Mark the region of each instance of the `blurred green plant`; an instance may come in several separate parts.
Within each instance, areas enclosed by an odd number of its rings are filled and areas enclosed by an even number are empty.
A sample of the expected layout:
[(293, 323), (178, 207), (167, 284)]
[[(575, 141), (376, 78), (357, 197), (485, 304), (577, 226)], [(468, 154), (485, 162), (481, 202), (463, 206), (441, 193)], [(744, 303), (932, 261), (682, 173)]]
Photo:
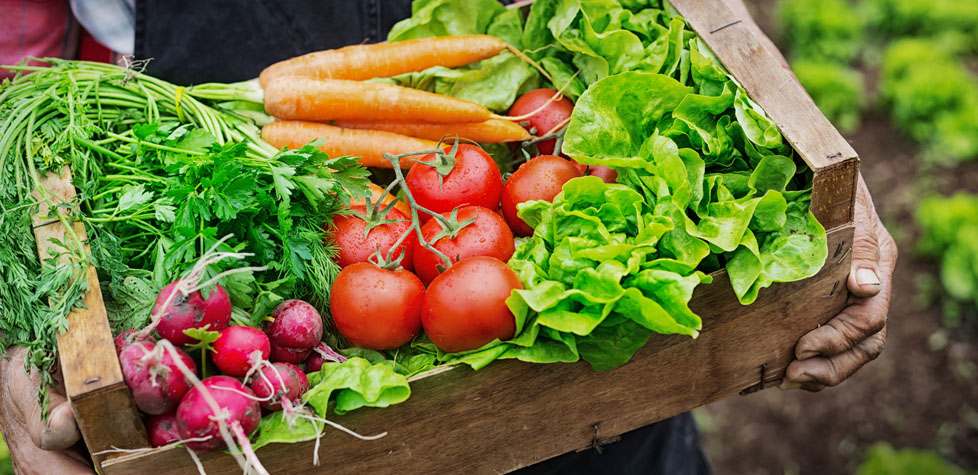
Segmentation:
[(943, 459), (934, 451), (907, 449), (895, 450), (889, 443), (881, 442), (874, 445), (868, 450), (864, 459), (857, 470), (855, 475), (965, 475), (967, 472)]
[(796, 59), (816, 59), (824, 62), (829, 60), (841, 63), (848, 63), (858, 56), (861, 47), (864, 26), (862, 18), (850, 2), (844, 0), (783, 0), (778, 5), (776, 14), (782, 26), (781, 34), (791, 52), (792, 57)]
[(951, 31), (957, 32), (967, 38), (967, 42), (972, 51), (978, 51), (978, 2), (971, 0), (864, 0), (862, 13), (873, 30), (885, 38), (894, 38), (907, 35), (939, 35)]
[(939, 278), (942, 286), (952, 300), (945, 300), (944, 311), (945, 324), (956, 326), (964, 317), (973, 318), (978, 308), (978, 195), (959, 193), (949, 197), (937, 196), (927, 197), (920, 202), (915, 211), (915, 218), (921, 229), (922, 234), (918, 242), (918, 251), (924, 255), (936, 259), (939, 265)]
[(959, 55), (963, 48), (957, 37), (946, 36), (938, 39), (913, 38), (897, 40), (890, 45), (884, 53), (879, 86), (881, 98), (890, 107), (894, 124), (901, 130), (925, 146), (924, 157), (932, 162), (947, 163), (978, 158), (978, 80), (961, 61)]
[(8, 448), (1, 435), (0, 436), (0, 475), (13, 475), (15, 474), (10, 457)]
[(859, 71), (842, 63), (812, 59), (802, 59), (791, 62), (791, 66), (798, 79), (808, 92), (824, 114), (843, 132), (853, 132), (859, 129), (861, 112), (865, 104), (865, 90), (863, 78)]
[(844, 132), (853, 132), (859, 128), (862, 108), (865, 103), (865, 89), (861, 75), (850, 65), (859, 55), (863, 45), (864, 22), (854, 6), (846, 0), (783, 0), (777, 5), (776, 16), (780, 23), (780, 34), (790, 53), (792, 67), (799, 80), (828, 119)]

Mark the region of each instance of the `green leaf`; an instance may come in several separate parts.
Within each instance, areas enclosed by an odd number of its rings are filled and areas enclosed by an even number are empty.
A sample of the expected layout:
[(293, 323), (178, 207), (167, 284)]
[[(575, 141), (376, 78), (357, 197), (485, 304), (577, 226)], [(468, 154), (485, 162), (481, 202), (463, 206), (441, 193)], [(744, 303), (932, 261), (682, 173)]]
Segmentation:
[(302, 399), (316, 410), (320, 417), (325, 417), (331, 400), (335, 400), (334, 413), (341, 414), (363, 407), (385, 407), (402, 402), (410, 396), (410, 389), (406, 377), (395, 372), (389, 364), (372, 364), (363, 358), (353, 357), (344, 362), (324, 365), (319, 373), (310, 374), (310, 390), (306, 392)]
[(412, 16), (395, 24), (388, 34), (387, 41), (396, 41), (436, 36), (479, 34), (486, 33), (494, 18), (506, 12), (506, 8), (495, 0), (417, 0), (412, 5)]
[(147, 191), (143, 185), (127, 185), (123, 187), (122, 194), (119, 199), (117, 210), (120, 212), (137, 208), (152, 201), (154, 194), (151, 192)]
[(277, 411), (263, 416), (259, 424), (257, 437), (251, 445), (254, 451), (271, 443), (296, 443), (315, 439), (319, 433), (324, 430), (326, 424), (299, 417), (290, 417), (283, 411)]

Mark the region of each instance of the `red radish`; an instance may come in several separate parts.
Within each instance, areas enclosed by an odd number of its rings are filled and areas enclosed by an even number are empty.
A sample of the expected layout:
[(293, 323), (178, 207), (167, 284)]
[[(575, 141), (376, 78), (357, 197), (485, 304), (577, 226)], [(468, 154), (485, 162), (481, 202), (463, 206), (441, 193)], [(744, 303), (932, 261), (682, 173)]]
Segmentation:
[[(138, 335), (140, 331), (136, 329), (129, 330), (126, 330), (115, 337), (115, 346), (118, 354), (122, 352), (122, 351), (131, 341), (127, 340), (131, 338), (135, 341), (139, 340), (138, 336), (129, 336), (132, 335)], [(143, 340), (154, 344), (157, 341), (151, 336), (147, 335)]]
[(329, 363), (346, 361), (346, 358), (328, 346), (327, 344), (320, 342), (314, 349), (305, 363), (306, 367), (306, 372), (310, 373), (319, 371), (324, 364)]
[(573, 161), (574, 166), (578, 169), (582, 176), (596, 176), (606, 183), (615, 183), (617, 179), (617, 172), (615, 169), (601, 165), (584, 165), (577, 162)]
[(268, 338), (260, 329), (244, 326), (230, 326), (221, 331), (219, 337), (213, 344), (214, 353), (212, 359), (219, 369), (225, 374), (236, 377), (244, 377), (252, 367), (263, 360), (267, 360), (270, 354), (270, 343)]
[[(209, 324), (209, 330), (219, 331), (227, 327), (231, 317), (231, 302), (225, 289), (218, 284), (211, 291), (205, 300), (200, 291), (191, 292), (186, 296), (176, 289), (180, 279), (169, 284), (159, 293), (152, 311), (153, 318), (160, 318), (156, 330), (161, 337), (170, 341), (176, 345), (183, 345), (194, 342), (194, 339), (184, 334), (184, 330), (192, 328), (201, 328)], [(169, 303), (164, 310), (162, 308), (169, 299)]]
[(574, 163), (560, 157), (549, 155), (541, 155), (521, 165), (504, 184), (501, 200), (501, 208), (505, 219), (516, 236), (528, 236), (533, 234), (533, 229), (517, 216), (517, 204), (531, 200), (542, 200), (550, 202), (562, 189), (564, 183), (581, 175)]
[[(573, 103), (567, 98), (563, 96), (547, 104), (559, 91), (552, 89), (535, 89), (524, 94), (516, 100), (508, 113), (509, 116), (520, 117), (538, 111), (521, 123), (536, 137), (541, 137), (547, 134), (558, 131), (561, 126), (566, 124), (573, 110)], [(537, 142), (537, 149), (541, 155), (551, 155), (555, 153), (556, 138)]]
[(318, 311), (310, 304), (301, 300), (287, 300), (276, 306), (270, 315), (274, 320), (270, 323), (266, 324), (264, 329), (268, 336), (271, 344), (271, 361), (297, 364), (305, 360), (320, 341), (323, 334), (323, 320)]
[[(119, 356), (125, 381), (132, 393), (133, 399), (138, 408), (146, 413), (154, 415), (162, 414), (174, 410), (191, 385), (177, 368), (170, 354), (155, 351), (155, 344), (145, 341), (137, 341), (126, 346)], [(192, 359), (184, 351), (177, 349), (183, 364), (196, 373), (196, 367)]]
[(176, 412), (169, 412), (164, 414), (151, 417), (146, 424), (146, 428), (150, 442), (153, 447), (159, 447), (167, 445), (180, 440), (179, 434), (176, 421)]
[(204, 379), (199, 386), (192, 388), (181, 401), (176, 413), (176, 419), (180, 438), (184, 440), (209, 437), (209, 440), (186, 442), (187, 447), (197, 452), (204, 452), (220, 448), (224, 443), (215, 412), (207, 402), (202, 390), (207, 390), (219, 407), (225, 411), (230, 417), (226, 422), (233, 427), (237, 423), (246, 435), (250, 435), (258, 426), (262, 414), (253, 391), (232, 377), (219, 375)]
[(262, 408), (271, 411), (276, 411), (282, 409), (282, 400), (286, 399), (292, 402), (299, 401), (300, 397), (309, 389), (309, 382), (304, 372), (294, 364), (282, 362), (277, 362), (265, 366), (253, 377), (250, 386), (258, 398), (262, 399), (271, 398), (260, 402)]

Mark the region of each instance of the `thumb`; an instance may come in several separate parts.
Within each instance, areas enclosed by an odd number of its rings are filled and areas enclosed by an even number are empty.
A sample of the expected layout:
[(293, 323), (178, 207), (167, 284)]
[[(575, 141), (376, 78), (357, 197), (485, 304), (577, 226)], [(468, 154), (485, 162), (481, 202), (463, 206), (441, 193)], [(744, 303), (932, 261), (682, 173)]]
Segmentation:
[(876, 295), (881, 291), (882, 286), (879, 274), (879, 247), (874, 236), (863, 236), (857, 231), (853, 244), (852, 253), (851, 270), (849, 274), (847, 285), (850, 293), (858, 297), (871, 297)]

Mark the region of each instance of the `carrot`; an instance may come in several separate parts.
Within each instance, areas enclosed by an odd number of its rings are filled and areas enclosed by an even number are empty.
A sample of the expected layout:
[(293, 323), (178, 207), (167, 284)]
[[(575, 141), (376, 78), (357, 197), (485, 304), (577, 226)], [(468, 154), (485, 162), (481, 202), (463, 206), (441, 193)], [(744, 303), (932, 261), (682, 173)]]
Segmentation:
[[(262, 127), (262, 139), (277, 148), (295, 149), (321, 138), (326, 140), (320, 149), (331, 157), (348, 156), (360, 157), (359, 162), (365, 166), (392, 168), (391, 163), (383, 157), (383, 153), (398, 154), (429, 150), (435, 150), (438, 146), (437, 142), (414, 138), (383, 131), (345, 129), (321, 123), (301, 121), (275, 121)], [(405, 160), (401, 162), (401, 168), (410, 168), (411, 162)]]
[(461, 36), (434, 37), (394, 42), (365, 45), (357, 45), (311, 53), (275, 63), (262, 71), (259, 80), (263, 88), (275, 77), (296, 76), (327, 79), (363, 80), (378, 77), (389, 77), (409, 72), (420, 71), (435, 66), (452, 68), (476, 62), (495, 55), (507, 47), (499, 38), (487, 35), (465, 35)]
[[(381, 208), (386, 207), (390, 202), (395, 201), (397, 202), (393, 208), (402, 212), (406, 216), (411, 216), (410, 208), (407, 203), (389, 194), (385, 194), (383, 188), (371, 182), (368, 185), (371, 193), (370, 198), (371, 203), (375, 204), (379, 201), (381, 201)], [(358, 206), (366, 206), (366, 201), (364, 197), (350, 199), (349, 208), (354, 208)], [(384, 199), (379, 198), (383, 195)]]
[(482, 105), (473, 102), (419, 90), (389, 84), (343, 80), (324, 80), (296, 77), (282, 77), (271, 80), (265, 89), (264, 104), (268, 113), (279, 118), (322, 121), (331, 120), (405, 120), (443, 123), (448, 122), (482, 122), (491, 118), (492, 113)]
[(527, 140), (532, 136), (521, 126), (514, 122), (498, 119), (491, 119), (483, 122), (471, 123), (438, 123), (395, 121), (334, 121), (335, 125), (346, 128), (378, 130), (382, 130), (399, 134), (431, 140), (453, 140), (455, 136), (476, 142), (487, 143), (500, 143)]

